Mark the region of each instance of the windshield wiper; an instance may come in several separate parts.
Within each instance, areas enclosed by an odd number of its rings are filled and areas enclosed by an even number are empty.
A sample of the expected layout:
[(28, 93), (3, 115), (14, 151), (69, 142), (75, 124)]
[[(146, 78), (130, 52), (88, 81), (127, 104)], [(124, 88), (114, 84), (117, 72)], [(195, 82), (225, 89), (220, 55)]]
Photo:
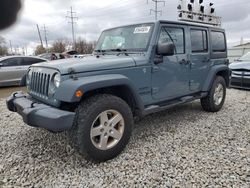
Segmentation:
[(144, 52), (129, 51), (126, 49), (122, 49), (119, 48), (115, 49), (111, 49), (106, 51), (119, 52), (118, 54), (117, 52), (117, 56), (118, 56), (122, 54), (127, 55), (125, 56), (129, 56), (129, 54), (140, 54)]
[(128, 50), (126, 49), (117, 48), (115, 49), (110, 49), (107, 51), (118, 52), (126, 52)]
[(124, 55), (128, 56), (127, 49), (115, 48), (117, 49), (109, 49), (106, 51), (115, 52), (120, 52), (118, 53), (117, 54), (118, 57), (120, 54), (126, 54)]
[(98, 49), (99, 50), (94, 50), (94, 52), (102, 53), (106, 52), (106, 50), (102, 50)]

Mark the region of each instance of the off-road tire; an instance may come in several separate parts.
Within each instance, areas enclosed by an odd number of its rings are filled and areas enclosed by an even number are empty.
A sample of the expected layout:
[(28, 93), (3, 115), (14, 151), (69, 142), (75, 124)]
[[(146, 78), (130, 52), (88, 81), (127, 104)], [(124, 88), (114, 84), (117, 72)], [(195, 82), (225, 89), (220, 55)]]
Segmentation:
[[(226, 96), (226, 82), (224, 78), (220, 76), (217, 76), (214, 81), (212, 86), (207, 96), (206, 97), (201, 99), (201, 104), (203, 109), (208, 112), (216, 112), (220, 111), (224, 104)], [(218, 105), (215, 104), (214, 96), (216, 88), (220, 83), (223, 87), (223, 97), (221, 103)]]
[[(87, 99), (80, 103), (76, 111), (76, 116), (74, 121), (74, 125), (71, 131), (69, 132), (71, 143), (73, 143), (76, 149), (86, 158), (93, 161), (97, 162), (101, 162), (109, 160), (114, 158), (120, 154), (124, 149), (128, 143), (131, 135), (134, 121), (132, 113), (130, 108), (128, 104), (122, 99), (112, 95), (104, 94), (99, 94), (101, 95), (96, 95)], [(116, 111), (120, 113), (124, 120), (124, 130), (123, 135), (118, 143), (114, 147), (107, 150), (101, 150), (95, 147), (91, 139), (90, 132), (91, 134), (91, 128), (93, 123), (99, 114), (107, 110), (111, 110), (111, 109)]]

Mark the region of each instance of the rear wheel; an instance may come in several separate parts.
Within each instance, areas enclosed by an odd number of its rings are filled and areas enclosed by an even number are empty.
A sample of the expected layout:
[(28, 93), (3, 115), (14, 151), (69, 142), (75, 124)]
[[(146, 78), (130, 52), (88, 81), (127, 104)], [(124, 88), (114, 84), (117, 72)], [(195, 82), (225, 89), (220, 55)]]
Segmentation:
[(83, 155), (90, 159), (97, 161), (105, 161), (113, 158), (120, 154), (127, 144), (131, 135), (133, 124), (133, 116), (129, 106), (126, 102), (119, 98), (115, 96), (109, 95), (103, 94), (105, 95), (98, 95), (85, 100), (79, 106), (76, 113), (75, 125), (72, 131), (71, 138), (74, 142), (76, 146)]
[(224, 102), (225, 102), (226, 94), (226, 83), (224, 78), (220, 76), (217, 76), (213, 83), (211, 90), (209, 92), (207, 97), (201, 99), (201, 104), (204, 110), (210, 112), (216, 112), (220, 111), (223, 106)]

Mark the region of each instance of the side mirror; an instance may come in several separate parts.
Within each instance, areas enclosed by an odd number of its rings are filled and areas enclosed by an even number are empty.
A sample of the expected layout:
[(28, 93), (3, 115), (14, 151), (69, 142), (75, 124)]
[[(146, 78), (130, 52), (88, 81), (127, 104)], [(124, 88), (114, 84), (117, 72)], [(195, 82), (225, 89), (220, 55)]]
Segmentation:
[(173, 56), (175, 53), (175, 45), (172, 43), (158, 43), (157, 48), (157, 53), (158, 55), (167, 56)]

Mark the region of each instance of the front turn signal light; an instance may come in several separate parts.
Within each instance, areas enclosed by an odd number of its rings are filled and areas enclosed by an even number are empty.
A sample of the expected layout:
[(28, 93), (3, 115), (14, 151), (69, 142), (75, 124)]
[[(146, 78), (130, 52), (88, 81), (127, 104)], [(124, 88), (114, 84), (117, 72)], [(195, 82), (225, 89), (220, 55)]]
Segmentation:
[(78, 98), (81, 98), (82, 97), (84, 93), (80, 90), (78, 90), (75, 92), (75, 96)]

